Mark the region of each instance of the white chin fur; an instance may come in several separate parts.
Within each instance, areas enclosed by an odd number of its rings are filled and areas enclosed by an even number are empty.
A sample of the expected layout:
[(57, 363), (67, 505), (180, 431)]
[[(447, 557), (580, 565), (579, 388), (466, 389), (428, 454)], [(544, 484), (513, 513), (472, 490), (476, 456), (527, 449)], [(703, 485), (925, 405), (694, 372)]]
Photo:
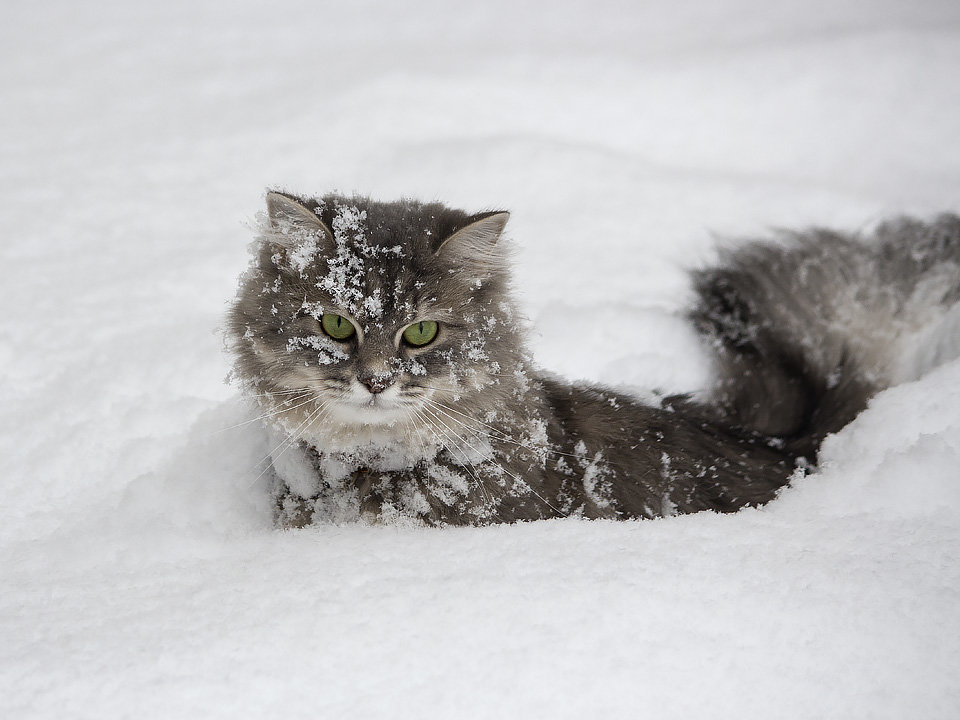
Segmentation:
[(399, 401), (399, 388), (395, 385), (387, 388), (382, 392), (375, 395), (355, 381), (344, 397), (331, 403), (329, 414), (331, 420), (345, 425), (385, 427), (394, 426), (407, 418), (409, 413), (405, 405)]
[(324, 454), (341, 454), (355, 458), (354, 465), (367, 465), (383, 470), (397, 470), (414, 465), (420, 460), (432, 458), (439, 450), (436, 439), (427, 433), (417, 430), (407, 417), (405, 411), (397, 409), (378, 412), (376, 408), (361, 410), (348, 406), (341, 406), (327, 417), (321, 426), (312, 432), (304, 433), (303, 440)]
[(342, 402), (331, 406), (328, 416), (330, 421), (346, 425), (378, 427), (382, 429), (393, 426), (407, 418), (408, 412), (400, 406), (377, 401), (369, 402), (361, 404)]
[(322, 452), (354, 454), (361, 458), (374, 450), (381, 460), (373, 464), (380, 466), (384, 464), (400, 468), (413, 463), (424, 453), (436, 453), (436, 448), (420, 434), (412, 434), (409, 404), (400, 400), (398, 386), (392, 386), (374, 395), (358, 383), (353, 386), (344, 396), (330, 402), (324, 421), (313, 433), (304, 433), (304, 439)]

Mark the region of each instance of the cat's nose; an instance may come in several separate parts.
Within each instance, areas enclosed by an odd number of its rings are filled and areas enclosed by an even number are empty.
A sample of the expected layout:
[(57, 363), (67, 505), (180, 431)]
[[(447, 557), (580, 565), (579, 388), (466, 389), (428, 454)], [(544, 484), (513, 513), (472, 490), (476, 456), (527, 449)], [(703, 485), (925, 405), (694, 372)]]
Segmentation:
[(367, 388), (371, 394), (379, 394), (392, 384), (393, 380), (391, 378), (379, 375), (358, 375), (358, 381)]

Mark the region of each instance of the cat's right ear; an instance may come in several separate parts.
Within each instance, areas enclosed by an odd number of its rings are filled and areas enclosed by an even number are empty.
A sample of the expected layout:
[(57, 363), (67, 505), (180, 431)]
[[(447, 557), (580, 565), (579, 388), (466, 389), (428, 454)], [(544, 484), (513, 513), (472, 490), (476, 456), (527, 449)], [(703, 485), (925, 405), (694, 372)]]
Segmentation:
[(268, 191), (266, 198), (267, 210), (270, 226), (269, 241), (283, 247), (289, 247), (307, 237), (316, 237), (332, 248), (334, 244), (333, 234), (328, 227), (315, 213), (293, 198), (275, 191)]

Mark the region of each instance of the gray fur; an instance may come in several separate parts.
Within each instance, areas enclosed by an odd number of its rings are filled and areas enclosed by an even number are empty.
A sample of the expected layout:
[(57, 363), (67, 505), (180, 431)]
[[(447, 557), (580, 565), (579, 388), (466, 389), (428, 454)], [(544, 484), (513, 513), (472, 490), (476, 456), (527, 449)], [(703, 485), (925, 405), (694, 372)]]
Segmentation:
[[(608, 389), (567, 383), (536, 370), (524, 346), (524, 328), (509, 290), (509, 251), (499, 236), (508, 216), (500, 211), (471, 215), (439, 205), (405, 201), (389, 203), (330, 195), (316, 200), (270, 192), (253, 259), (228, 318), (237, 378), (262, 406), (279, 441), (271, 459), (276, 476), (279, 524), (359, 520), (471, 525), (574, 515), (590, 518), (635, 518), (711, 509), (725, 512), (768, 502), (789, 479), (802, 457), (812, 463), (821, 439), (856, 417), (874, 392), (903, 377), (896, 355), (919, 327), (948, 318), (960, 297), (960, 220), (948, 215), (929, 225), (906, 219), (883, 225), (869, 242), (820, 230), (782, 236), (777, 243), (755, 243), (725, 254), (718, 267), (693, 274), (699, 299), (691, 313), (692, 321), (717, 348), (718, 384), (707, 403), (674, 396), (657, 408)], [(432, 344), (415, 349), (398, 340), (404, 327), (419, 320), (438, 320), (441, 332)], [(325, 336), (318, 320), (326, 311), (354, 319), (358, 333), (344, 343)]]

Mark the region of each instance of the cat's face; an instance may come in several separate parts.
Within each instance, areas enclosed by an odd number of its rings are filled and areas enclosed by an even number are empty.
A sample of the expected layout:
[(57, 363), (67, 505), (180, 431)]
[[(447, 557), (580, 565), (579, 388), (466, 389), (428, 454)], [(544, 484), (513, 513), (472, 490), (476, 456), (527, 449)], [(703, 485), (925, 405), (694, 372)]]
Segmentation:
[(417, 426), (440, 418), (436, 402), (451, 408), (466, 398), (485, 407), (506, 391), (500, 372), (513, 367), (520, 348), (519, 331), (506, 290), (507, 277), (504, 250), (498, 241), (508, 214), (490, 213), (472, 217), (440, 206), (410, 202), (376, 203), (363, 199), (328, 196), (319, 201), (304, 201), (271, 192), (254, 261), (229, 317), (237, 357), (236, 372), (245, 383), (266, 398), (268, 408), (279, 411), (277, 418), (289, 431), (306, 439), (323, 436), (325, 430), (349, 431)]

